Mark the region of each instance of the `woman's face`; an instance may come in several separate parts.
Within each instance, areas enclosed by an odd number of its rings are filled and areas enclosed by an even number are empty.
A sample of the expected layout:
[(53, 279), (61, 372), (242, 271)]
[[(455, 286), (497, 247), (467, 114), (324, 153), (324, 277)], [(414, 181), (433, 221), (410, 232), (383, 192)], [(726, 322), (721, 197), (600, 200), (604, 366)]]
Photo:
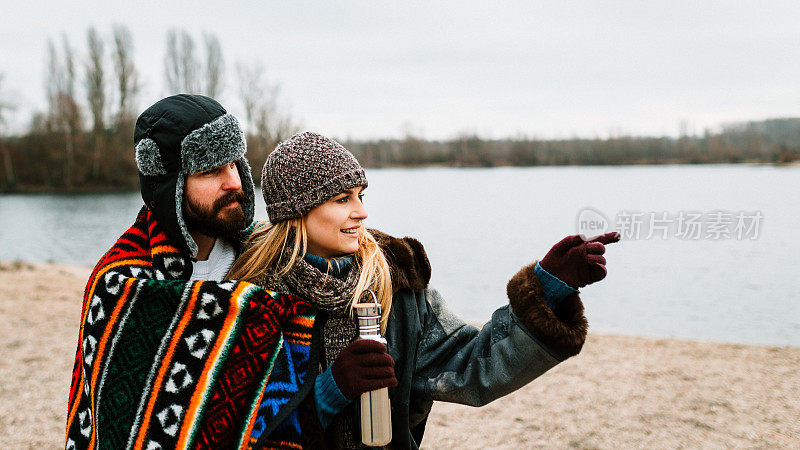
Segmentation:
[(356, 187), (339, 194), (309, 211), (305, 218), (307, 236), (308, 240), (307, 247), (308, 252), (324, 258), (331, 258), (353, 253), (358, 250), (359, 228), (362, 222), (368, 215), (363, 203), (363, 193), (364, 187)]

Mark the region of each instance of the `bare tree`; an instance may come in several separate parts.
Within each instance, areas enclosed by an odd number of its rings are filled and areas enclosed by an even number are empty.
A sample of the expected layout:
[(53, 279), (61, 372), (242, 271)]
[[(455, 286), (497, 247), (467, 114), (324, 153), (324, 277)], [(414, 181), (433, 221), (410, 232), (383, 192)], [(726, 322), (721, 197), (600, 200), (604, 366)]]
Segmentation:
[(126, 26), (117, 24), (113, 26), (113, 41), (112, 58), (114, 70), (114, 81), (116, 93), (116, 109), (114, 116), (113, 132), (111, 134), (112, 141), (109, 165), (109, 170), (117, 184), (123, 185), (127, 184), (121, 174), (130, 173), (127, 166), (123, 166), (123, 161), (133, 165), (132, 154), (128, 151), (134, 125), (136, 97), (140, 89), (139, 78), (133, 59), (133, 41), (131, 33)]
[(48, 40), (48, 74), (46, 84), (49, 106), (48, 129), (63, 134), (64, 150), (63, 183), (68, 187), (72, 187), (75, 174), (75, 140), (81, 125), (81, 114), (79, 106), (75, 98), (75, 57), (66, 35), (62, 35), (63, 58), (59, 58), (58, 53), (52, 40)]
[(240, 61), (236, 65), (236, 70), (238, 82), (238, 90), (239, 96), (245, 111), (245, 117), (247, 122), (246, 127), (249, 134), (253, 132), (254, 121), (257, 106), (262, 102), (267, 93), (267, 87), (261, 78), (264, 71), (263, 64), (257, 61), (250, 64), (246, 64)]
[(92, 26), (88, 31), (87, 39), (88, 43), (88, 60), (86, 66), (86, 74), (85, 81), (87, 100), (92, 117), (92, 168), (91, 176), (96, 181), (100, 174), (100, 154), (103, 143), (103, 136), (105, 132), (105, 124), (104, 120), (106, 105), (104, 70), (104, 43)]
[(81, 112), (75, 96), (75, 55), (66, 35), (62, 35), (63, 51), (63, 71), (62, 86), (59, 98), (59, 110), (66, 135), (65, 144), (65, 172), (64, 180), (67, 187), (72, 187), (75, 175), (75, 141), (81, 125)]
[(224, 87), (223, 81), (224, 65), (224, 61), (221, 48), (219, 41), (215, 35), (211, 33), (203, 33), (205, 47), (206, 57), (205, 90), (204, 94), (215, 99), (221, 93)]
[(170, 94), (181, 93), (198, 93), (199, 89), (197, 75), (199, 71), (199, 64), (195, 56), (194, 50), (195, 46), (194, 42), (190, 35), (184, 30), (170, 29), (167, 34), (167, 51), (165, 55), (165, 77), (168, 89)]
[(258, 168), (275, 145), (282, 140), (295, 129), (289, 117), (279, 113), (277, 103), (279, 89), (277, 85), (269, 83), (264, 76), (265, 71), (260, 61), (256, 61), (249, 64), (237, 62), (238, 93), (245, 111), (246, 125), (248, 137), (248, 147), (251, 151), (252, 166)]
[(195, 55), (195, 45), (193, 40), (187, 32), (183, 31), (181, 33), (182, 37), (181, 42), (180, 64), (182, 68), (183, 82), (186, 92), (197, 93), (199, 89), (198, 75), (199, 71), (199, 64)]
[(14, 110), (15, 106), (9, 101), (4, 99), (3, 90), (3, 85), (5, 74), (0, 73), (0, 153), (2, 154), (5, 179), (5, 185), (10, 188), (16, 184), (16, 178), (10, 151), (3, 138), (8, 124), (6, 113)]
[(170, 93), (179, 93), (181, 90), (181, 79), (180, 68), (178, 62), (179, 58), (178, 37), (178, 30), (172, 29), (167, 32), (167, 45), (164, 63), (164, 71), (167, 88)]
[(3, 132), (7, 124), (6, 113), (14, 109), (14, 106), (8, 101), (3, 99), (3, 86), (5, 75), (4, 73), (0, 73), (0, 137), (3, 137)]
[(180, 67), (178, 62), (179, 58), (178, 37), (178, 30), (172, 29), (167, 32), (167, 46), (164, 63), (165, 79), (169, 93), (177, 93), (181, 91), (181, 80)]
[(57, 130), (59, 127), (59, 117), (58, 100), (61, 83), (60, 79), (62, 70), (55, 44), (49, 37), (47, 47), (47, 59), (46, 63), (47, 71), (47, 75), (45, 81), (45, 89), (47, 97), (48, 107), (46, 125), (47, 130)]
[(114, 25), (113, 29), (114, 45), (112, 56), (116, 79), (117, 101), (117, 111), (115, 117), (115, 128), (119, 128), (121, 124), (130, 120), (134, 113), (133, 109), (135, 101), (135, 97), (140, 88), (138, 80), (138, 75), (133, 62), (133, 43), (130, 31), (125, 25)]
[(124, 121), (133, 116), (133, 106), (136, 95), (139, 91), (139, 78), (133, 63), (133, 40), (130, 32), (126, 26), (122, 25), (114, 25), (114, 48), (112, 54), (112, 58), (114, 61), (114, 75), (116, 76), (117, 94), (117, 111), (115, 119), (115, 127), (117, 127)]

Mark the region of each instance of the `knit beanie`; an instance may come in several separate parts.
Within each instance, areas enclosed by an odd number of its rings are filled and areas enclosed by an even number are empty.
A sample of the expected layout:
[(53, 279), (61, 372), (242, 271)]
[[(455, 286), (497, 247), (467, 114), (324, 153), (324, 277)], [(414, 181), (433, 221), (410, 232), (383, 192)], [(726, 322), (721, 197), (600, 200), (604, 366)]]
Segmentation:
[(270, 222), (275, 223), (285, 220), (302, 217), (312, 209), (344, 191), (355, 187), (368, 185), (364, 170), (353, 155), (338, 142), (315, 133), (306, 131), (295, 135), (278, 145), (268, 157), (262, 170), (261, 185)]
[(208, 97), (200, 95), (179, 94), (162, 99), (144, 111), (137, 120), (134, 135), (135, 157), (140, 178), (140, 186), (143, 200), (170, 237), (192, 257), (197, 253), (197, 246), (187, 229), (182, 212), (184, 189), (186, 176), (225, 165), (235, 160), (246, 199), (242, 203), (246, 226), (252, 222), (254, 213), (254, 186), (250, 168), (244, 156), (246, 149), (245, 137), (236, 118), (228, 113), (219, 103)]

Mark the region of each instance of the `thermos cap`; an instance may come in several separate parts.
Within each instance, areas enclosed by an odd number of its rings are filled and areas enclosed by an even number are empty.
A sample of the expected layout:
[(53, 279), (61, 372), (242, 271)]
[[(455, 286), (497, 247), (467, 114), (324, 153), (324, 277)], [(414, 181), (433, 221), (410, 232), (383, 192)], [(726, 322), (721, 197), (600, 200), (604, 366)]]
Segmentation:
[(381, 316), (382, 311), (381, 306), (378, 302), (374, 292), (370, 290), (366, 290), (361, 293), (360, 302), (355, 304), (354, 307), (356, 315), (360, 317), (371, 316)]
[(381, 312), (382, 312), (380, 304), (372, 303), (359, 303), (354, 305), (355, 314), (360, 317), (369, 316), (381, 316)]

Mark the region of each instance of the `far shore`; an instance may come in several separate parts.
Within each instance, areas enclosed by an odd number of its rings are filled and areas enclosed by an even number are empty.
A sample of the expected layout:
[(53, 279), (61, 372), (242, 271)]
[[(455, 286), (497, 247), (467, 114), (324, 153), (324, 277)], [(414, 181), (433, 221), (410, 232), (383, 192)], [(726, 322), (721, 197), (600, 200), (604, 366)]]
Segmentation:
[[(580, 355), (566, 361), (518, 391), (481, 408), (436, 403), (429, 418), (422, 447), (428, 449), (455, 448), (800, 448), (800, 348), (712, 343), (637, 337), (591, 334)], [(54, 448), (63, 446), (66, 406), (84, 285), (92, 268), (87, 265), (39, 264), (0, 261), (0, 399), (0, 448)]]
[[(524, 169), (536, 167), (540, 168), (573, 167), (619, 167), (642, 166), (665, 166), (684, 165), (689, 166), (738, 165), (782, 167), (800, 167), (800, 159), (787, 162), (769, 162), (753, 160), (754, 161), (696, 163), (688, 162), (654, 162), (642, 161), (619, 164), (587, 164), (553, 165), (523, 166), (504, 165), (488, 166), (469, 166), (461, 167), (444, 164), (415, 165), (411, 166), (395, 165), (379, 167), (366, 167), (371, 170), (378, 169), (417, 169), (436, 168), (469, 169), (516, 168)], [(137, 192), (138, 186), (121, 187), (117, 186), (80, 186), (68, 188), (61, 186), (34, 186), (19, 185), (12, 187), (0, 186), (0, 195), (9, 194), (28, 194), (32, 195), (41, 194), (67, 195), (76, 194), (96, 194)]]

